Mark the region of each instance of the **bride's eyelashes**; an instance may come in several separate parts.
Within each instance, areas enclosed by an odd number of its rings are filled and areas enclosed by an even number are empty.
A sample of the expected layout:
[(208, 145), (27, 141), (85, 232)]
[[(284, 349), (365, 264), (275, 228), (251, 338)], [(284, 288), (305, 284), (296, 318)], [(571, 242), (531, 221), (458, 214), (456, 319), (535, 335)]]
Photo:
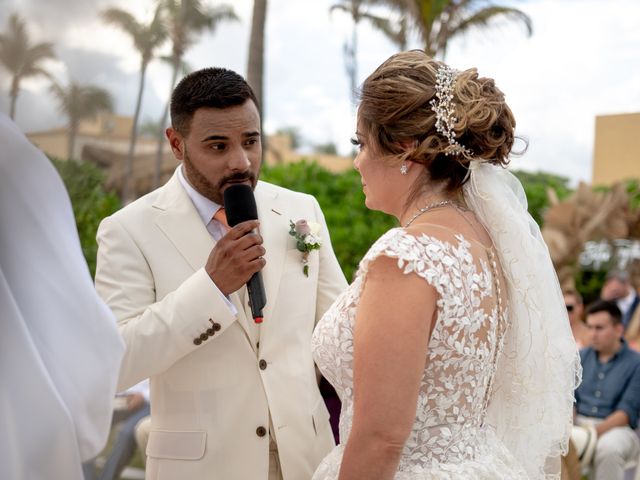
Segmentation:
[(358, 138), (354, 137), (353, 136), (350, 140), (351, 144), (355, 146), (359, 149), (362, 149), (363, 145), (363, 144)]

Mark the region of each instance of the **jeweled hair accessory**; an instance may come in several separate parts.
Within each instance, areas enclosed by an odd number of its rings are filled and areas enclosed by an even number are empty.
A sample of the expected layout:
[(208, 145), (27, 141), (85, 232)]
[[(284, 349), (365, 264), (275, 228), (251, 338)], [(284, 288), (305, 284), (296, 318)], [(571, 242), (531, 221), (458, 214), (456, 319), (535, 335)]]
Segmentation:
[(436, 97), (430, 101), (431, 109), (436, 115), (436, 131), (445, 137), (448, 141), (449, 145), (445, 150), (445, 155), (461, 155), (470, 159), (474, 158), (473, 151), (465, 147), (457, 141), (454, 126), (458, 119), (455, 116), (455, 104), (453, 100), (453, 93), (457, 77), (459, 72), (446, 65), (443, 65), (438, 68), (436, 75)]

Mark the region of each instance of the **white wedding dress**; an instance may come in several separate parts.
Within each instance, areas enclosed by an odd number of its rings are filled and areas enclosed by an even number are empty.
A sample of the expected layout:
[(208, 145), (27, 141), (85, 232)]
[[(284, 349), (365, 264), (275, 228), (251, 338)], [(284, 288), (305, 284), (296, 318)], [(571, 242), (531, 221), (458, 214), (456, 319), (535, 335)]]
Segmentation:
[[(323, 375), (333, 384), (341, 399), (340, 438), (346, 443), (351, 429), (353, 412), (353, 328), (357, 307), (370, 262), (382, 255), (396, 259), (399, 268), (406, 274), (417, 274), (438, 291), (437, 318), (429, 343), (413, 427), (402, 453), (395, 480), (453, 479), (519, 480), (529, 478), (523, 468), (497, 436), (487, 419), (487, 409), (492, 399), (492, 382), (509, 318), (507, 301), (498, 304), (500, 283), (494, 274), (497, 268), (494, 251), (445, 229), (435, 234), (416, 237), (399, 228), (388, 231), (374, 244), (361, 262), (353, 283), (336, 301), (318, 324), (313, 336), (312, 347), (315, 360)], [(313, 476), (313, 480), (337, 479), (344, 449), (341, 443), (324, 459)], [(393, 321), (391, 317), (385, 335), (393, 335)]]

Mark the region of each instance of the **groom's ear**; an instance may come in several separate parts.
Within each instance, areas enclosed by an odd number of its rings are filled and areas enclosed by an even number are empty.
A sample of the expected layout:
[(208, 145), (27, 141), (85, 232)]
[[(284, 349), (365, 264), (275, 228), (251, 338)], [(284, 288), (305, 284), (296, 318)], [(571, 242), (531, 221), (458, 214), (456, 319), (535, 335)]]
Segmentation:
[(169, 141), (172, 150), (176, 159), (182, 161), (184, 157), (184, 145), (183, 136), (176, 130), (172, 127), (166, 128), (166, 135)]

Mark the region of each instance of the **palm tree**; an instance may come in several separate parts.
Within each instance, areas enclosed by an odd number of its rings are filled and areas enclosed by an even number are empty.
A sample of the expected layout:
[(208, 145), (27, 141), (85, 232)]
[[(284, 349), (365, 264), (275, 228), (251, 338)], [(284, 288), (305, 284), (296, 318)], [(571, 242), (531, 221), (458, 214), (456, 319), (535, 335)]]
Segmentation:
[[(171, 61), (172, 65), (172, 74), (170, 90), (173, 90), (178, 74), (182, 67), (184, 54), (194, 43), (197, 36), (206, 29), (214, 30), (220, 22), (227, 20), (239, 20), (231, 6), (223, 5), (210, 9), (206, 9), (200, 0), (158, 0), (167, 15), (168, 33), (172, 43)], [(159, 187), (162, 164), (162, 152), (165, 139), (165, 128), (169, 110), (170, 98), (165, 105), (160, 122), (160, 127), (158, 131), (155, 175), (154, 176), (154, 185)]]
[(66, 89), (64, 88), (54, 81), (50, 89), (59, 102), (61, 112), (68, 117), (68, 158), (73, 161), (77, 133), (79, 125), (82, 120), (94, 118), (99, 113), (105, 111), (109, 112), (113, 110), (113, 101), (111, 95), (105, 90), (99, 87), (91, 85), (81, 85), (75, 82), (71, 82)]
[(399, 36), (401, 33), (399, 29), (389, 18), (371, 13), (368, 8), (375, 5), (383, 5), (388, 3), (382, 0), (338, 0), (341, 2), (330, 6), (330, 13), (339, 10), (350, 15), (353, 22), (352, 36), (351, 41), (344, 44), (345, 66), (350, 81), (352, 105), (356, 105), (357, 73), (357, 52), (358, 44), (357, 29), (358, 25), (362, 20), (366, 20), (383, 33), (394, 43), (402, 42)]
[(387, 3), (394, 6), (410, 16), (424, 43), (425, 52), (430, 56), (434, 57), (440, 55), (444, 58), (449, 40), (465, 33), (474, 27), (481, 28), (487, 28), (492, 21), (500, 17), (520, 23), (524, 26), (528, 37), (532, 32), (532, 22), (530, 17), (520, 10), (506, 6), (494, 5), (487, 1), (471, 0), (388, 0)]
[(140, 23), (127, 11), (113, 7), (103, 11), (102, 16), (105, 21), (120, 28), (131, 36), (135, 47), (140, 54), (140, 76), (138, 92), (130, 140), (123, 186), (123, 197), (125, 201), (131, 200), (131, 185), (135, 147), (138, 134), (138, 125), (145, 83), (145, 76), (149, 62), (153, 59), (156, 49), (160, 47), (167, 37), (167, 32), (161, 17), (161, 7), (157, 6), (153, 19), (149, 24)]
[(0, 61), (11, 74), (12, 78), (9, 94), (10, 98), (10, 118), (15, 119), (16, 103), (20, 88), (20, 84), (23, 79), (39, 75), (49, 77), (49, 73), (41, 66), (44, 60), (56, 58), (53, 49), (53, 44), (48, 42), (32, 45), (27, 32), (25, 22), (16, 14), (12, 14), (9, 18), (9, 27), (7, 32), (0, 34)]
[(267, 4), (267, 0), (254, 0), (253, 15), (250, 40), (247, 73), (247, 81), (252, 88), (260, 105), (261, 118), (264, 111), (263, 83), (264, 63), (264, 42)]

